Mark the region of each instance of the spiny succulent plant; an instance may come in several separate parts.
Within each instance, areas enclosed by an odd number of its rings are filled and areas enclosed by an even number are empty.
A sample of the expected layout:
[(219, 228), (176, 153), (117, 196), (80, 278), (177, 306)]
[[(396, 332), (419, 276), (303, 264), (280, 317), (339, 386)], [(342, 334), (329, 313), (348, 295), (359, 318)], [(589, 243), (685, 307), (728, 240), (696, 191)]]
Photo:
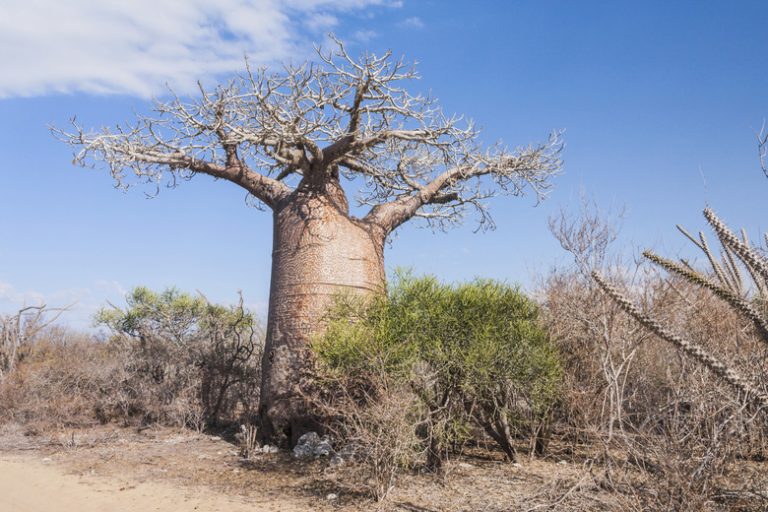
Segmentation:
[[(698, 287), (708, 290), (724, 301), (736, 312), (753, 324), (758, 339), (768, 346), (768, 257), (751, 244), (745, 232), (739, 238), (711, 209), (705, 208), (704, 216), (716, 235), (720, 245), (720, 257), (715, 257), (703, 233), (696, 238), (679, 225), (679, 230), (703, 252), (710, 264), (712, 272), (708, 274), (696, 269), (687, 260), (674, 261), (660, 256), (648, 250), (643, 253), (648, 260)], [(601, 288), (627, 313), (647, 329), (666, 341), (703, 366), (743, 395), (747, 401), (768, 412), (768, 394), (751, 378), (741, 375), (738, 371), (724, 363), (697, 344), (666, 327), (650, 314), (642, 311), (624, 294), (597, 273), (593, 271), (592, 276)], [(749, 275), (749, 281), (745, 284), (744, 271)]]

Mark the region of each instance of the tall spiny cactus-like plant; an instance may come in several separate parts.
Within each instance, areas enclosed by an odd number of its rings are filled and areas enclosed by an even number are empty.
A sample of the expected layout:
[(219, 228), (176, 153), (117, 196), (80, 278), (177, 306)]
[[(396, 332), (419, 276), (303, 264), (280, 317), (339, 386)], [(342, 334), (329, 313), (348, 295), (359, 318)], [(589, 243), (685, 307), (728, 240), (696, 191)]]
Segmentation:
[[(657, 265), (698, 287), (708, 290), (728, 304), (733, 310), (752, 323), (759, 340), (768, 346), (768, 258), (750, 243), (745, 232), (739, 237), (728, 228), (710, 208), (704, 209), (704, 216), (718, 238), (721, 248), (720, 258), (715, 257), (702, 232), (697, 238), (678, 225), (679, 230), (703, 252), (712, 267), (712, 273), (708, 275), (696, 269), (687, 260), (673, 261), (662, 257), (650, 251), (644, 251), (644, 256)], [(709, 353), (697, 344), (666, 327), (651, 315), (643, 312), (619, 290), (600, 276), (597, 272), (593, 272), (593, 277), (602, 289), (625, 311), (647, 329), (674, 346), (706, 368), (745, 397), (747, 401), (768, 413), (768, 393), (750, 378), (741, 374)], [(748, 275), (751, 286), (745, 285), (744, 270)]]

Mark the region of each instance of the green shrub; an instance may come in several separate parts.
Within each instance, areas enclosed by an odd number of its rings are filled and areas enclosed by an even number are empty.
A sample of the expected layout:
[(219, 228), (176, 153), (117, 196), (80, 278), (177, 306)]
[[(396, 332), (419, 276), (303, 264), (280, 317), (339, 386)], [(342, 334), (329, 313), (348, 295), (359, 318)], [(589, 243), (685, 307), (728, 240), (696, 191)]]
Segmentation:
[(488, 280), (479, 280), (454, 286), (442, 284), (434, 277), (417, 278), (404, 274), (397, 277), (386, 296), (366, 300), (350, 296), (340, 298), (330, 313), (327, 331), (312, 344), (323, 372), (356, 380), (364, 388), (366, 379), (383, 374), (396, 381), (408, 383), (420, 399), (427, 426), (428, 465), (437, 469), (445, 458), (450, 445), (466, 437), (468, 423), (479, 426), (494, 439), (510, 458), (514, 460), (513, 437), (538, 432), (558, 393), (561, 371), (556, 350), (538, 320), (538, 306), (515, 287)]

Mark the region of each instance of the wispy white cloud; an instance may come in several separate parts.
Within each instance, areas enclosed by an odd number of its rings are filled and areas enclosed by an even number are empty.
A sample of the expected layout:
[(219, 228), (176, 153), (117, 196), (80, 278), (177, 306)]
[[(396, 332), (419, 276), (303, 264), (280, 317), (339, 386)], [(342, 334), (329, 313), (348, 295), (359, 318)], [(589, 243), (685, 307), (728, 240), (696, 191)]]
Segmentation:
[(378, 32), (371, 30), (359, 30), (353, 33), (352, 38), (356, 41), (363, 43), (369, 42), (369, 41), (378, 36)]
[(92, 93), (121, 93), (145, 97), (162, 92), (166, 82), (183, 93), (191, 90), (198, 79), (206, 80), (242, 69), (245, 52), (254, 63), (265, 64), (307, 56), (309, 40), (339, 23), (336, 15), (346, 11), (356, 11), (373, 6), (398, 6), (399, 2), (391, 0), (218, 0), (214, 2), (207, 0), (98, 0), (5, 0), (0, 17), (0, 50), (2, 69), (0, 76), (0, 98), (81, 91)]
[(424, 27), (424, 22), (418, 17), (408, 17), (397, 24), (403, 28), (408, 28), (419, 29)]
[(329, 30), (337, 26), (339, 22), (338, 17), (328, 14), (318, 14), (309, 17), (305, 23), (310, 30), (314, 32), (320, 32)]
[(96, 280), (95, 285), (99, 291), (104, 292), (111, 295), (117, 295), (121, 297), (124, 297), (128, 295), (128, 290), (123, 287), (119, 282), (112, 280)]
[[(33, 290), (21, 291), (15, 288), (12, 284), (5, 282), (0, 282), (0, 306), (10, 306), (17, 309), (25, 306), (34, 305), (39, 305), (44, 304), (44, 295)], [(3, 309), (9, 309), (8, 307)]]
[(0, 281), (0, 300), (3, 300), (11, 294), (13, 290), (12, 286), (8, 283), (7, 283)]

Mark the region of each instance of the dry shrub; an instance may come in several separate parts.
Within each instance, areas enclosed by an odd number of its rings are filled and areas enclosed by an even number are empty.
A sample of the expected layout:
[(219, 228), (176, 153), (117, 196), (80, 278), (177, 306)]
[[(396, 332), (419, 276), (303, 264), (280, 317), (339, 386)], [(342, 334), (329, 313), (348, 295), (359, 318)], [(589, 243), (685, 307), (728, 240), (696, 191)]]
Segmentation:
[(136, 288), (127, 296), (127, 306), (123, 309), (114, 307), (100, 311), (97, 320), (113, 332), (110, 344), (118, 357), (125, 361), (126, 377), (122, 387), (130, 391), (133, 414), (142, 416), (142, 421), (169, 423), (201, 430), (208, 426), (217, 426), (252, 417), (257, 406), (263, 336), (256, 317), (244, 308), (242, 300), (235, 306), (222, 306), (209, 303), (203, 296), (194, 296), (171, 289), (156, 293), (144, 288)]
[(88, 335), (54, 327), (39, 334), (36, 340), (28, 345), (26, 355), (13, 372), (0, 383), (0, 421), (55, 427), (82, 425), (95, 422), (104, 407), (114, 408), (118, 393), (116, 384), (123, 370), (123, 362), (110, 356), (108, 346)]
[(342, 374), (326, 372), (319, 378), (315, 377), (315, 388), (310, 398), (312, 405), (319, 414), (327, 419), (327, 427), (338, 443), (342, 443), (341, 453), (353, 462), (352, 482), (378, 501), (383, 500), (393, 488), (399, 473), (423, 464), (425, 460), (424, 440), (418, 435), (419, 428), (423, 423), (423, 410), (417, 397), (412, 390), (382, 373), (365, 375), (365, 384), (361, 385), (360, 376), (349, 377)]
[(259, 448), (258, 427), (250, 423), (244, 423), (240, 425), (240, 431), (236, 436), (237, 439), (240, 445), (240, 453), (243, 458), (248, 459), (258, 452)]
[(158, 294), (145, 289), (136, 289), (129, 298), (129, 306), (124, 310), (113, 308), (101, 312), (99, 320), (113, 329), (113, 336), (106, 340), (94, 335), (75, 333), (55, 326), (39, 330), (34, 338), (24, 344), (24, 357), (18, 359), (14, 369), (0, 381), (0, 421), (38, 424), (41, 428), (84, 425), (95, 422), (157, 423), (190, 428), (200, 431), (209, 426), (225, 426), (230, 423), (252, 419), (258, 403), (262, 337), (257, 321), (240, 303), (230, 307), (211, 305), (203, 297), (194, 297), (171, 290)]
[(723, 301), (687, 280), (672, 276), (665, 278), (642, 262), (611, 255), (610, 246), (616, 233), (598, 210), (587, 203), (579, 220), (563, 215), (552, 223), (553, 231), (565, 249), (574, 254), (574, 265), (553, 271), (541, 289), (549, 328), (558, 343), (565, 371), (565, 396), (555, 421), (575, 450), (585, 451), (603, 466), (602, 484), (619, 492), (636, 494), (650, 509), (703, 510), (712, 506), (729, 489), (755, 496), (755, 478), (759, 476), (758, 466), (747, 462), (762, 460), (767, 426), (745, 395), (735, 394), (726, 382), (624, 313), (620, 306), (601, 290), (590, 274), (595, 270), (622, 289), (629, 299), (673, 331), (681, 333), (728, 367), (745, 375), (765, 376), (765, 345), (760, 343), (752, 325)]
[(43, 304), (38, 306), (26, 306), (11, 314), (0, 314), (0, 381), (8, 374), (12, 372), (19, 361), (24, 359), (38, 335), (54, 322), (68, 308), (58, 308), (52, 309)]

